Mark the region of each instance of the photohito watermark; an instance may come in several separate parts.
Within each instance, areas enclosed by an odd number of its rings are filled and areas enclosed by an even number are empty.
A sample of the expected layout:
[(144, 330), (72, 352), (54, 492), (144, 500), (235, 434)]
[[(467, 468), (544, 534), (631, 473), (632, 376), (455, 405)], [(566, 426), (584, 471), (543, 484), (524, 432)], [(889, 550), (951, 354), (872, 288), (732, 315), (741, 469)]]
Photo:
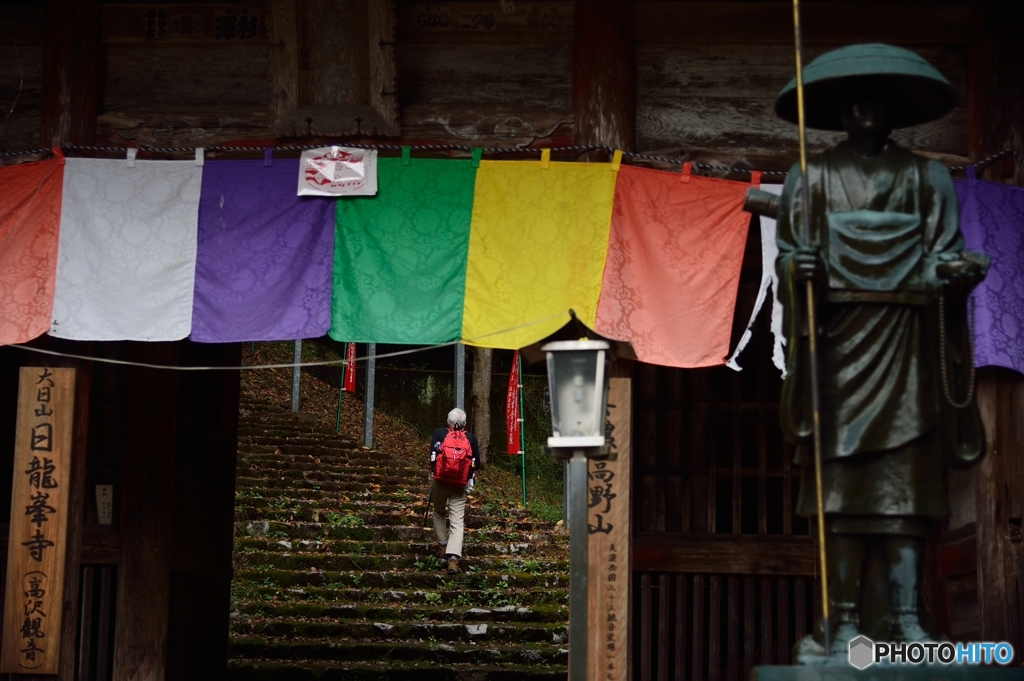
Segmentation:
[(1009, 665), (1014, 657), (1014, 651), (1011, 644), (1004, 642), (974, 642), (970, 643), (934, 642), (923, 643), (887, 642), (875, 642), (862, 635), (849, 642), (849, 663), (860, 670), (876, 663), (903, 664), (967, 664), (971, 665), (988, 664)]

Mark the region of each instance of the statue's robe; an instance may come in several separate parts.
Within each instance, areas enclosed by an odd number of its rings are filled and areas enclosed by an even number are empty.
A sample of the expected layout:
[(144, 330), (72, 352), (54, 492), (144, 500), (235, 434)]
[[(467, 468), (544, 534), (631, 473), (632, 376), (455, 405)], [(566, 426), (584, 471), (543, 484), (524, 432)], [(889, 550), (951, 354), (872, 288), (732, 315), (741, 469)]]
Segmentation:
[[(939, 372), (938, 294), (943, 284), (934, 272), (938, 262), (958, 258), (963, 248), (957, 199), (948, 170), (934, 161), (912, 154), (890, 142), (878, 157), (863, 158), (844, 143), (808, 161), (811, 243), (820, 247), (826, 274), (815, 284), (821, 405), (822, 473), (824, 509), (830, 531), (924, 534), (931, 518), (949, 516), (946, 466), (975, 462), (984, 452), (983, 432), (975, 402), (955, 410), (944, 397)], [(782, 194), (778, 218), (779, 272), (787, 338), (787, 372), (780, 403), (781, 424), (788, 439), (797, 444), (795, 460), (803, 469), (797, 512), (806, 516), (817, 516), (812, 442), (813, 424), (807, 331), (806, 286), (794, 280), (794, 250), (805, 243), (801, 173), (796, 166), (790, 172)], [(952, 398), (963, 400), (971, 380), (964, 295), (946, 295), (947, 363)]]

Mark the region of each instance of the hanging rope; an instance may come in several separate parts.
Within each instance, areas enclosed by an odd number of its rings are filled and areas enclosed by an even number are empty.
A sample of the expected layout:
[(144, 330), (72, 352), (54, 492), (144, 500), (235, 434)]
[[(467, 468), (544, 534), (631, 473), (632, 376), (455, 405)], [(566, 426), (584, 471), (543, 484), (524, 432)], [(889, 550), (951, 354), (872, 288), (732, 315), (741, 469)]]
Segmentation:
[[(504, 147), (476, 147), (454, 144), (412, 145), (347, 143), (340, 145), (353, 148), (393, 152), (400, 152), (406, 145), (413, 151), (443, 152), (448, 151), (457, 151), (471, 154), (477, 149), (489, 155), (536, 153), (544, 150), (540, 148)], [(637, 161), (654, 162), (681, 166), (685, 163), (690, 162), (694, 170), (718, 174), (759, 172), (766, 176), (783, 178), (788, 175), (788, 171), (757, 169), (687, 161), (685, 158), (657, 156), (638, 152), (624, 152), (622, 158)], [(208, 152), (243, 152), (248, 153), (263, 152), (269, 147), (255, 146), (217, 146), (204, 147), (138, 147), (140, 151), (159, 154), (194, 154), (197, 148), (202, 148)], [(1014, 150), (1004, 149), (977, 161), (947, 167), (951, 172), (963, 170), (971, 165), (981, 169), (1010, 153), (1019, 164), (1024, 165), (1024, 159)], [(599, 151), (612, 154), (617, 150), (605, 145), (572, 145), (549, 148), (550, 153), (572, 153), (579, 155)], [(61, 145), (63, 151), (81, 151), (125, 154), (129, 147), (74, 145)], [(299, 152), (322, 148), (328, 144), (312, 145), (293, 145), (270, 147), (276, 152)], [(0, 159), (29, 155), (41, 155), (51, 153), (49, 147), (28, 150), (0, 153)]]

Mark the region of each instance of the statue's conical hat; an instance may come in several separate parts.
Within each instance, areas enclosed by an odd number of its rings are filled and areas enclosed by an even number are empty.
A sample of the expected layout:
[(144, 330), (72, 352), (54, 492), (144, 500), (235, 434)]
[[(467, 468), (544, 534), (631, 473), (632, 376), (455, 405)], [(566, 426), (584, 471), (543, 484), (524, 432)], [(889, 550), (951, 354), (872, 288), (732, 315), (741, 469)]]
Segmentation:
[[(889, 104), (891, 121), (894, 128), (908, 127), (940, 118), (956, 106), (960, 96), (938, 70), (914, 52), (887, 44), (856, 44), (836, 49), (818, 57), (803, 69), (804, 84), (805, 122), (810, 129), (843, 130), (842, 110), (849, 97), (869, 93), (884, 97)], [(783, 89), (776, 100), (775, 111), (781, 118), (797, 124), (797, 103), (796, 82), (794, 78)]]

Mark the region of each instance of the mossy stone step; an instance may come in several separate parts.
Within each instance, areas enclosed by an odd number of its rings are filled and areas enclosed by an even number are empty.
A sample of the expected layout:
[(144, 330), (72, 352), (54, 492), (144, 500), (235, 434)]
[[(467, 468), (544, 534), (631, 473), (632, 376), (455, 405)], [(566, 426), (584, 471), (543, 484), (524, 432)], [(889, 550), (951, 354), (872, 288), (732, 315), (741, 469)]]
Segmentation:
[(514, 622), (553, 623), (565, 624), (568, 614), (566, 605), (538, 605), (531, 607), (503, 606), (492, 608), (481, 608), (421, 606), (413, 606), (406, 603), (395, 605), (308, 602), (302, 603), (277, 603), (249, 602), (240, 605), (233, 617), (239, 618), (250, 616), (269, 618), (275, 617), (353, 619), (390, 622), (397, 620), (423, 621)]
[(316, 463), (321, 465), (344, 466), (358, 465), (389, 468), (399, 467), (422, 472), (426, 467), (426, 458), (419, 468), (411, 467), (406, 460), (398, 458), (382, 458), (364, 455), (360, 452), (353, 452), (348, 454), (308, 453), (285, 453), (275, 446), (269, 451), (243, 451), (240, 446), (239, 453), (239, 464), (250, 465), (258, 464), (287, 466), (304, 463)]
[(566, 624), (451, 622), (446, 623), (402, 621), (401, 613), (391, 613), (392, 617), (397, 614), (399, 619), (376, 622), (337, 621), (332, 619), (312, 620), (253, 618), (243, 621), (234, 621), (229, 629), (234, 636), (261, 636), (297, 639), (335, 638), (411, 642), (421, 640), (433, 640), (445, 642), (474, 642), (531, 643), (564, 645), (567, 640)]
[(327, 640), (301, 641), (286, 641), (257, 637), (234, 637), (229, 644), (231, 656), (237, 658), (251, 657), (277, 659), (308, 659), (346, 661), (378, 660), (382, 662), (399, 661), (422, 661), (443, 664), (476, 663), (567, 664), (567, 650), (540, 644), (498, 644), (478, 645), (470, 643), (452, 644), (423, 642), (375, 642)]
[[(257, 552), (289, 553), (293, 551), (313, 551), (343, 555), (415, 556), (420, 558), (437, 555), (437, 543), (380, 542), (340, 539), (306, 539), (294, 540), (261, 536), (236, 537), (235, 544), (236, 557)], [(549, 557), (567, 557), (569, 548), (567, 541), (509, 542), (495, 542), (479, 541), (474, 537), (472, 542), (466, 544), (467, 553), (475, 556), (502, 557), (512, 556), (526, 558)]]
[[(300, 572), (291, 570), (273, 569), (251, 570), (235, 570), (234, 581), (241, 585), (259, 585), (283, 588), (312, 586), (317, 587), (331, 585), (338, 587), (349, 587), (379, 589), (394, 591), (411, 591), (429, 589), (456, 589), (462, 587), (473, 590), (568, 589), (568, 575), (564, 573), (535, 574), (531, 573), (502, 573), (478, 569), (453, 576), (441, 571), (403, 572), (379, 571), (336, 571), (319, 569)], [(476, 568), (468, 558), (465, 564), (470, 568)]]
[(512, 664), (466, 665), (440, 665), (430, 662), (412, 662), (342, 663), (326, 664), (318, 660), (293, 660), (286, 662), (274, 660), (233, 660), (229, 662), (228, 677), (231, 681), (408, 681), (412, 679), (419, 681), (565, 681), (567, 677), (566, 665), (553, 665), (549, 667), (539, 667)]
[(443, 588), (425, 589), (371, 589), (330, 586), (280, 587), (282, 586), (243, 584), (239, 583), (234, 592), (238, 603), (243, 604), (261, 601), (267, 603), (343, 602), (361, 604), (399, 603), (413, 605), (439, 605), (490, 608), (512, 605), (519, 607), (533, 607), (537, 605), (568, 605), (568, 589), (531, 589), (507, 593), (503, 590), (493, 589), (447, 589)]
[(318, 473), (328, 476), (324, 479), (340, 479), (345, 477), (368, 476), (379, 476), (384, 473), (390, 476), (401, 476), (413, 479), (426, 476), (426, 468), (413, 468), (400, 461), (382, 462), (378, 465), (368, 465), (368, 462), (345, 462), (341, 465), (316, 460), (312, 457), (294, 457), (294, 461), (277, 461), (267, 460), (239, 462), (236, 469), (240, 473), (244, 471), (251, 476), (257, 473), (271, 475), (278, 474), (287, 477), (309, 477), (309, 473)]
[(271, 445), (279, 447), (287, 447), (313, 449), (334, 449), (340, 452), (349, 451), (380, 451), (363, 449), (359, 444), (325, 435), (319, 437), (312, 433), (300, 430), (288, 431), (277, 429), (271, 429), (263, 431), (260, 429), (240, 427), (238, 438), (241, 442), (245, 438), (255, 438), (263, 445)]
[[(253, 552), (235, 555), (235, 568), (254, 569), (290, 570), (307, 572), (311, 569), (342, 571), (381, 571), (436, 572), (442, 568), (441, 562), (432, 556), (347, 554), (298, 552), (292, 553)], [(568, 575), (569, 560), (546, 560), (500, 557), (481, 556), (470, 559), (477, 570), (522, 573)]]
[[(338, 524), (265, 520), (252, 520), (235, 522), (235, 537), (245, 536), (266, 537), (278, 539), (343, 539), (367, 541), (432, 541), (434, 536), (433, 529), (422, 527), (422, 518), (411, 517), (415, 522), (403, 525)], [(492, 543), (531, 543), (529, 530), (508, 531), (510, 530), (474, 528), (473, 524), (483, 520), (468, 518), (467, 543), (485, 542)], [(529, 523), (519, 523), (525, 526)]]

